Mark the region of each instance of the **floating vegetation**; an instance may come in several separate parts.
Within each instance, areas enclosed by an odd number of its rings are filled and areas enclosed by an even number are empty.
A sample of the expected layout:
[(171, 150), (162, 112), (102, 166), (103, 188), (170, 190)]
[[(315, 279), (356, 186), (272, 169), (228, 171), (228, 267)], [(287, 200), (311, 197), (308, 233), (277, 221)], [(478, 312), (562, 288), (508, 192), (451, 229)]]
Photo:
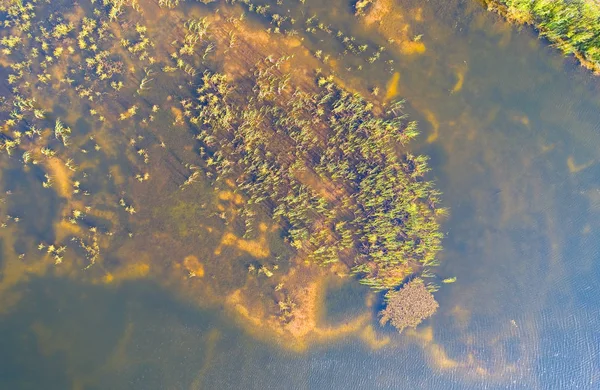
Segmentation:
[(406, 284), (398, 291), (391, 291), (387, 293), (385, 297), (387, 305), (385, 309), (380, 312), (380, 323), (384, 325), (389, 322), (401, 332), (408, 327), (416, 327), (423, 319), (431, 316), (437, 309), (439, 305), (420, 278), (416, 278)]
[[(427, 180), (427, 157), (408, 153), (405, 146), (418, 135), (417, 125), (403, 115), (403, 104), (388, 93), (378, 101), (379, 89), (359, 93), (336, 77), (325, 52), (307, 50), (293, 34), (273, 34), (296, 22), (244, 0), (244, 6), (257, 14), (270, 17), (273, 28), (266, 31), (253, 28), (239, 8), (224, 4), (216, 11), (204, 8), (187, 16), (179, 8), (181, 1), (96, 0), (65, 10), (51, 3), (0, 1), (0, 10), (6, 18), (0, 42), (4, 48), (0, 56), (11, 89), (3, 92), (0, 113), (0, 145), (2, 169), (17, 157), (26, 170), (37, 164), (42, 171), (34, 174), (46, 194), (57, 193), (63, 201), (53, 228), (52, 244), (40, 244), (37, 261), (61, 275), (78, 276), (97, 284), (150, 276), (168, 285), (218, 296), (241, 313), (261, 313), (247, 320), (297, 338), (312, 334), (324, 338), (317, 325), (317, 304), (326, 279), (332, 275), (353, 275), (376, 292), (385, 292), (389, 302), (417, 284), (415, 275), (431, 276), (443, 238), (438, 222), (446, 212), (431, 181)], [(367, 56), (371, 64), (386, 50), (383, 46), (374, 49), (322, 23), (314, 16), (305, 21), (307, 32), (334, 35), (347, 52)], [(148, 21), (148, 15), (161, 19), (159, 32)], [(439, 287), (421, 282), (429, 296)], [(105, 262), (105, 254), (117, 254), (118, 261)], [(224, 261), (242, 254), (252, 260)], [(349, 329), (365, 325), (363, 315)]]
[(596, 73), (600, 73), (600, 21), (600, 3), (594, 0), (486, 0), (489, 9), (500, 13), (510, 21), (521, 24), (530, 24), (537, 28), (542, 36), (547, 38), (567, 55), (573, 54), (579, 59), (582, 65)]

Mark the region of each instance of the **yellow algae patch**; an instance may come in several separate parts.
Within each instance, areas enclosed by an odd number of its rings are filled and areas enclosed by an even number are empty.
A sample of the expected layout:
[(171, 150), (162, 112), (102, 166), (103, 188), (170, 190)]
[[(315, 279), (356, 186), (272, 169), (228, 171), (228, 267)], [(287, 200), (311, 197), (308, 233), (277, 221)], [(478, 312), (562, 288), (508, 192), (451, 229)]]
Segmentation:
[[(275, 55), (282, 53), (281, 49), (296, 49), (296, 53), (304, 51), (304, 56), (310, 59), (306, 50), (297, 49), (302, 46), (301, 41), (296, 37), (285, 37), (281, 35), (275, 37), (263, 29), (259, 29), (248, 23), (239, 23), (235, 18), (235, 13), (228, 10), (223, 10), (222, 14), (223, 18), (230, 16), (226, 22), (219, 22), (220, 17), (216, 15), (211, 16), (213, 24), (216, 33), (214, 37), (217, 41), (217, 47), (223, 47), (227, 48), (221, 53), (216, 54), (224, 56), (224, 72), (236, 80), (241, 75), (248, 74), (248, 64), (254, 64), (259, 58), (263, 58), (270, 54)], [(236, 38), (235, 50), (229, 50), (230, 42), (230, 33), (235, 30)], [(284, 64), (282, 68), (285, 72), (288, 70)]]
[(464, 71), (460, 70), (456, 73), (457, 80), (454, 86), (451, 91), (451, 95), (452, 94), (459, 92), (462, 89), (464, 81), (464, 75), (465, 77)]
[[(291, 37), (290, 38), (285, 40), (289, 48), (294, 48), (298, 47), (302, 45), (302, 41), (300, 39)], [(330, 62), (332, 61), (334, 60), (330, 60)]]
[(353, 320), (343, 324), (329, 327), (318, 327), (314, 330), (317, 337), (317, 341), (323, 342), (336, 340), (358, 332), (370, 321), (371, 317), (370, 313), (366, 312), (354, 318)]
[(546, 152), (554, 150), (556, 146), (556, 144), (544, 145), (546, 144), (542, 145), (541, 146), (541, 151), (542, 153), (546, 153)]
[(448, 357), (446, 350), (442, 346), (438, 344), (434, 343), (429, 346), (429, 353), (434, 363), (438, 368), (448, 370), (446, 369), (451, 369), (456, 367), (460, 364), (458, 361)]
[(526, 127), (530, 128), (530, 121), (528, 117), (526, 115), (522, 114), (514, 114), (516, 115), (512, 115), (511, 120), (515, 122), (519, 123)]
[(399, 72), (395, 72), (392, 77), (387, 84), (386, 89), (385, 101), (387, 101), (395, 97), (399, 94), (398, 90), (400, 77), (400, 73)]
[(146, 277), (148, 275), (150, 268), (148, 264), (140, 262), (138, 262), (128, 265), (122, 269), (117, 273), (117, 277), (121, 279), (137, 279)]
[(423, 42), (419, 41), (405, 40), (407, 41), (404, 41), (400, 42), (400, 49), (403, 55), (404, 54), (422, 54), (426, 51), (426, 47)]
[(321, 327), (319, 325), (320, 320), (324, 317), (325, 311), (325, 292), (328, 280), (324, 277), (317, 277), (315, 281), (297, 272), (291, 272), (281, 280), (285, 280), (286, 285), (292, 285), (296, 286), (291, 294), (291, 298), (296, 304), (291, 321), (283, 325), (283, 330), (294, 339), (296, 348), (305, 349), (310, 340), (318, 341), (322, 342), (342, 337), (360, 330), (370, 318), (370, 313), (366, 313), (356, 318), (341, 325)]
[[(423, 42), (417, 39), (412, 35), (410, 26), (405, 20), (403, 15), (394, 7), (392, 0), (375, 0), (362, 19), (363, 23), (368, 27), (375, 26), (379, 33), (389, 40), (395, 42), (402, 54), (408, 55), (421, 54), (426, 51), (426, 47)], [(416, 16), (421, 19), (422, 14)]]
[(235, 205), (240, 205), (244, 204), (244, 200), (242, 196), (239, 194), (235, 193), (232, 191), (222, 191), (218, 193), (218, 197), (220, 200), (227, 201), (232, 201)]
[(54, 223), (55, 239), (56, 242), (62, 242), (68, 237), (75, 236), (79, 236), (84, 232), (80, 225), (72, 223), (64, 219), (60, 219)]
[(189, 255), (184, 258), (183, 264), (188, 273), (190, 277), (203, 277), (205, 273), (203, 264), (199, 261), (197, 257), (192, 255)]
[[(479, 366), (477, 366), (475, 370), (476, 374), (477, 374), (480, 376), (486, 376), (488, 375), (488, 371), (486, 368)], [(474, 358), (472, 354), (470, 354), (469, 357), (470, 360), (474, 360)]]
[[(464, 359), (458, 360), (449, 356), (445, 348), (439, 343), (435, 341), (432, 327), (428, 326), (421, 329), (410, 329), (405, 332), (412, 340), (421, 346), (429, 358), (430, 363), (436, 368), (442, 370), (449, 370), (459, 368), (465, 369), (460, 372), (467, 375), (484, 376), (488, 379), (500, 379), (504, 378), (507, 372), (515, 372), (517, 368), (514, 364), (510, 364), (503, 360), (497, 365), (498, 370), (495, 369), (490, 371), (481, 361), (478, 361), (473, 353), (468, 353)], [(499, 338), (488, 341), (488, 348), (494, 348), (494, 353), (502, 354), (502, 350), (496, 350), (499, 348), (498, 343)], [(469, 335), (465, 335), (468, 346), (473, 344), (473, 337)]]
[(66, 74), (66, 66), (62, 65), (56, 65), (50, 68), (50, 75), (51, 73), (53, 79), (58, 80), (63, 80)]
[(370, 313), (366, 312), (341, 325), (325, 326), (318, 325), (323, 316), (324, 304), (324, 296), (321, 292), (324, 288), (325, 279), (320, 277), (319, 281), (311, 283), (306, 287), (297, 289), (292, 295), (295, 305), (293, 312), (293, 318), (287, 323), (283, 322), (277, 317), (273, 315), (268, 315), (264, 308), (252, 306), (243, 299), (248, 299), (240, 289), (236, 290), (225, 299), (227, 306), (245, 329), (257, 337), (276, 343), (285, 348), (298, 352), (306, 350), (311, 343), (323, 343), (358, 333), (364, 328), (371, 318)]
[(415, 339), (427, 352), (435, 366), (440, 369), (449, 369), (454, 368), (460, 365), (459, 361), (449, 358), (443, 346), (442, 346), (434, 341), (433, 329), (430, 325), (421, 330), (415, 329), (410, 329), (406, 331), (407, 335)]
[(114, 275), (112, 273), (108, 273), (102, 278), (102, 282), (106, 284), (109, 284), (113, 282), (114, 280)]
[(414, 20), (418, 22), (422, 22), (423, 20), (423, 10), (420, 6), (419, 8), (413, 10), (412, 12), (412, 16)]
[(183, 111), (177, 107), (171, 106), (170, 108), (171, 112), (174, 117), (174, 121), (173, 124), (176, 125), (180, 125), (184, 124), (184, 119)]
[(242, 300), (241, 289), (236, 290), (226, 298), (226, 303), (234, 310), (237, 315), (241, 316), (245, 323), (248, 323), (256, 327), (263, 325), (263, 321), (260, 317), (256, 316), (252, 316), (248, 308), (242, 304)]
[(243, 197), (239, 194), (235, 194), (234, 198), (233, 200), (235, 204), (240, 205), (244, 203)]
[(203, 348), (204, 352), (204, 358), (203, 363), (201, 367), (196, 376), (190, 385), (189, 390), (198, 390), (203, 388), (202, 383), (207, 374), (210, 370), (212, 365), (216, 363), (215, 356), (216, 348), (218, 343), (222, 336), (221, 332), (217, 329), (211, 329), (208, 334), (205, 347)]
[(590, 161), (586, 163), (579, 165), (576, 164), (573, 157), (569, 156), (567, 160), (567, 165), (570, 173), (576, 173), (581, 171), (591, 166), (594, 162), (593, 160)]
[(59, 196), (67, 199), (71, 199), (73, 190), (72, 181), (73, 172), (66, 167), (63, 161), (56, 157), (53, 157), (42, 160), (42, 165), (49, 171), (49, 175), (54, 182), (53, 186), (56, 190)]
[(329, 59), (327, 63), (329, 64), (330, 68), (336, 71), (336, 72), (339, 71), (339, 64), (337, 60), (335, 59)]
[(109, 170), (110, 174), (111, 177), (115, 185), (120, 186), (124, 184), (125, 182), (125, 178), (122, 172), (121, 167), (117, 164), (113, 164), (115, 165), (111, 165)]
[(434, 114), (430, 111), (426, 109), (422, 111), (427, 121), (431, 124), (433, 132), (427, 137), (426, 142), (431, 143), (432, 143), (438, 139), (439, 135), (439, 123), (436, 118)]
[[(267, 342), (272, 342), (284, 348), (298, 352), (305, 351), (310, 345), (326, 343), (352, 335), (359, 337), (371, 319), (371, 312), (368, 310), (339, 324), (329, 324), (325, 322), (326, 307), (325, 300), (327, 286), (331, 283), (340, 282), (339, 278), (331, 275), (331, 271), (312, 265), (304, 265), (304, 258), (298, 258), (293, 262), (297, 265), (286, 274), (276, 277), (284, 289), (275, 292), (274, 301), (258, 299), (258, 292), (261, 298), (263, 294), (254, 290), (253, 277), (249, 277), (249, 284), (230, 293), (225, 300), (225, 307), (241, 327), (254, 336)], [(372, 340), (382, 343), (386, 341), (373, 336)]]
[(79, 170), (83, 170), (90, 169), (92, 170), (98, 167), (101, 163), (101, 162), (99, 158), (93, 159), (90, 158), (83, 161), (77, 166)]
[(149, 273), (150, 269), (149, 263), (139, 262), (140, 261), (129, 264), (125, 264), (117, 269), (113, 270), (113, 272), (109, 272), (100, 279), (100, 282), (104, 284), (110, 284), (114, 282), (119, 282), (127, 280), (132, 280), (141, 279), (147, 277)]
[(248, 253), (255, 258), (267, 258), (270, 254), (270, 250), (267, 244), (266, 236), (263, 232), (258, 240), (248, 240), (240, 238), (230, 232), (228, 232), (223, 235), (219, 245), (214, 252), (215, 255), (220, 255), (222, 251), (222, 246), (232, 246), (240, 250)]
[[(259, 225), (259, 231), (262, 232), (267, 232), (268, 228), (268, 225), (266, 223), (262, 222)], [(276, 227), (276, 225), (273, 226)]]
[(407, 329), (406, 332), (407, 335), (414, 338), (423, 343), (424, 343), (428, 344), (433, 342), (433, 329), (430, 325), (419, 330), (412, 328)]
[(13, 64), (7, 60), (4, 56), (0, 56), (0, 66), (7, 68), (11, 66), (9, 65)]
[(368, 346), (373, 350), (377, 350), (382, 348), (390, 343), (390, 337), (386, 336), (382, 338), (378, 336), (373, 326), (369, 324), (361, 331), (360, 336), (361, 340)]
[(64, 16), (69, 21), (76, 24), (81, 22), (83, 19), (85, 15), (85, 9), (82, 7), (74, 7), (76, 8), (72, 9), (73, 12), (66, 13)]
[(288, 332), (295, 338), (303, 338), (309, 333), (317, 328), (317, 323), (318, 319), (322, 313), (325, 285), (322, 281), (315, 281), (303, 287), (298, 289), (292, 294), (296, 307), (293, 312), (293, 318), (289, 323), (285, 324), (284, 329)]
[(384, 17), (390, 13), (392, 4), (390, 0), (375, 0), (372, 5), (368, 11), (365, 15), (364, 19), (364, 23), (368, 26), (374, 23), (378, 22), (380, 23)]

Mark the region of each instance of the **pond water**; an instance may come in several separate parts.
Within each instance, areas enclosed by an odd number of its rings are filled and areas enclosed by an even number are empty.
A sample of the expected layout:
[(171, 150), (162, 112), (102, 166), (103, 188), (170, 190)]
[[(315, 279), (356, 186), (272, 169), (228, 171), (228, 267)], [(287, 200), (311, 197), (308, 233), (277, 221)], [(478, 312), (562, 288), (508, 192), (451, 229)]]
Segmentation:
[[(326, 343), (318, 343), (299, 353), (250, 335), (217, 304), (205, 307), (164, 283), (138, 278), (113, 286), (93, 278), (82, 281), (64, 276), (31, 271), (26, 281), (0, 289), (1, 302), (16, 301), (6, 313), (0, 312), (0, 388), (13, 389), (401, 389), (567, 389), (600, 387), (600, 253), (600, 81), (555, 50), (528, 29), (518, 29), (485, 10), (476, 0), (392, 1), (393, 14), (411, 23), (411, 34), (418, 35), (426, 50), (390, 47), (373, 65), (350, 56), (337, 66), (354, 68), (344, 76), (365, 88), (380, 87), (383, 91), (406, 98), (408, 114), (419, 121), (422, 134), (411, 150), (431, 156), (431, 177), (440, 189), (451, 216), (442, 224), (446, 234), (438, 274), (443, 277), (457, 276), (456, 283), (443, 286), (436, 296), (441, 306), (436, 314), (413, 331), (398, 332), (374, 324)], [(12, 160), (2, 165), (7, 213), (23, 219), (11, 232), (48, 243), (55, 239), (50, 231), (62, 200), (40, 190), (41, 171), (24, 173), (21, 162)], [(281, 10), (299, 18), (314, 14), (323, 22), (376, 47), (398, 36), (397, 23), (360, 24), (346, 1), (307, 2), (285, 1)], [(205, 246), (210, 237), (170, 249), (168, 239), (143, 238), (145, 230), (192, 231), (199, 218), (219, 220), (199, 210), (179, 210), (179, 221), (152, 222), (158, 214), (139, 212), (143, 222), (130, 226), (122, 217), (118, 220), (140, 240), (131, 245), (122, 237), (124, 252), (103, 254), (108, 257), (135, 256), (144, 246), (157, 256), (179, 256)], [(368, 290), (354, 281), (328, 289), (325, 320), (338, 325), (361, 314)], [(82, 132), (90, 131), (92, 119), (73, 120), (60, 100), (55, 102), (54, 113)], [(115, 166), (120, 160), (107, 152), (102, 159), (91, 153), (87, 171)], [(89, 191), (119, 192), (104, 173), (86, 184)], [(314, 50), (340, 50), (318, 34), (300, 33)], [(179, 142), (180, 133), (167, 133), (163, 140), (169, 145)], [(15, 240), (14, 256), (32, 245)], [(100, 146), (128, 153), (125, 145), (105, 143)], [(1, 263), (16, 262), (3, 247)], [(128, 138), (144, 133), (141, 129), (125, 129)], [(242, 276), (224, 271), (231, 285)], [(170, 198), (176, 204), (187, 196), (199, 197), (202, 192)], [(235, 255), (238, 262), (252, 262), (248, 255)], [(109, 213), (96, 215), (111, 222)], [(152, 194), (141, 197), (152, 204)], [(272, 253), (286, 255), (284, 247)], [(95, 142), (80, 147), (92, 150)]]

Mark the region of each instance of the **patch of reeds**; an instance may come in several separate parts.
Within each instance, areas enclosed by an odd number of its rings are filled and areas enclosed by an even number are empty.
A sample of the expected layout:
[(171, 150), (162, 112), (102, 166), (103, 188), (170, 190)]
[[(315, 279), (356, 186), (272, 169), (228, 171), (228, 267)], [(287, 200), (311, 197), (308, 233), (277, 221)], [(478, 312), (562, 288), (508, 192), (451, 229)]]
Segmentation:
[(536, 27), (540, 33), (566, 54), (574, 54), (584, 66), (592, 70), (596, 73), (600, 73), (600, 3), (594, 0), (485, 0), (489, 8), (498, 12), (514, 22), (530, 24)]

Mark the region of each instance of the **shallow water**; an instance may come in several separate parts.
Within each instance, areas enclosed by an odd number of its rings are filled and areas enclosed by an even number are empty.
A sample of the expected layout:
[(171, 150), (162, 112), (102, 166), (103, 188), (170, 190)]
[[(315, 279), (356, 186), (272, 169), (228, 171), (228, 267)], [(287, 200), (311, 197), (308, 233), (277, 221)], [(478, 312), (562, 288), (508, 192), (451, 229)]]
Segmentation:
[[(255, 339), (239, 328), (221, 309), (204, 310), (151, 281), (132, 281), (116, 286), (75, 282), (68, 278), (35, 277), (13, 288), (19, 295), (18, 303), (9, 313), (0, 315), (0, 388), (148, 389), (204, 389), (253, 388), (318, 389), (406, 388), (443, 389), (486, 388), (545, 389), (596, 388), (600, 379), (600, 323), (598, 282), (600, 187), (599, 172), (600, 82), (569, 59), (565, 60), (529, 29), (516, 29), (481, 8), (477, 1), (403, 1), (396, 5), (398, 15), (422, 6), (423, 22), (411, 21), (411, 34), (423, 34), (424, 54), (404, 54), (389, 48), (381, 57), (394, 63), (369, 63), (348, 56), (343, 67), (364, 65), (347, 73), (357, 83), (386, 90), (389, 80), (397, 79), (396, 92), (407, 100), (409, 114), (419, 120), (423, 134), (412, 148), (431, 156), (432, 177), (443, 192), (443, 201), (452, 210), (442, 229), (447, 232), (438, 272), (441, 277), (457, 276), (457, 283), (443, 286), (436, 296), (440, 303), (439, 313), (416, 330), (399, 335), (374, 323), (375, 337), (354, 334), (298, 354)], [(51, 242), (46, 235), (60, 199), (45, 194), (38, 196), (17, 161), (2, 173), (5, 190), (31, 194), (27, 203), (45, 205), (35, 209), (9, 197), (7, 214), (21, 216), (20, 228), (40, 241)], [(309, 0), (304, 14), (318, 13), (320, 19), (373, 45), (386, 44), (388, 31), (359, 25), (345, 2), (322, 3)], [(202, 234), (195, 222), (202, 218), (217, 226), (219, 220), (200, 209), (180, 211), (187, 218), (171, 219), (142, 214), (142, 221), (129, 229), (162, 229), (168, 233)], [(361, 287), (344, 286), (329, 291), (330, 321), (338, 324), (357, 314), (356, 302), (367, 294)], [(152, 249), (160, 256), (183, 256), (188, 250), (210, 245), (211, 235), (185, 247)], [(315, 49), (338, 51), (330, 42), (317, 34), (308, 36)], [(117, 194), (110, 180), (97, 177), (88, 187)], [(234, 284), (243, 276), (231, 271), (222, 285)], [(101, 156), (103, 167), (117, 164), (119, 157)], [(201, 188), (197, 193), (173, 196), (174, 203), (203, 193)], [(296, 1), (282, 6), (301, 16)], [(151, 238), (139, 238), (145, 246), (156, 244)], [(178, 132), (165, 142), (178, 143)], [(239, 262), (252, 262), (250, 256), (240, 256)], [(119, 215), (119, 222), (127, 227), (128, 220)], [(142, 132), (135, 129), (124, 129), (134, 135)]]

